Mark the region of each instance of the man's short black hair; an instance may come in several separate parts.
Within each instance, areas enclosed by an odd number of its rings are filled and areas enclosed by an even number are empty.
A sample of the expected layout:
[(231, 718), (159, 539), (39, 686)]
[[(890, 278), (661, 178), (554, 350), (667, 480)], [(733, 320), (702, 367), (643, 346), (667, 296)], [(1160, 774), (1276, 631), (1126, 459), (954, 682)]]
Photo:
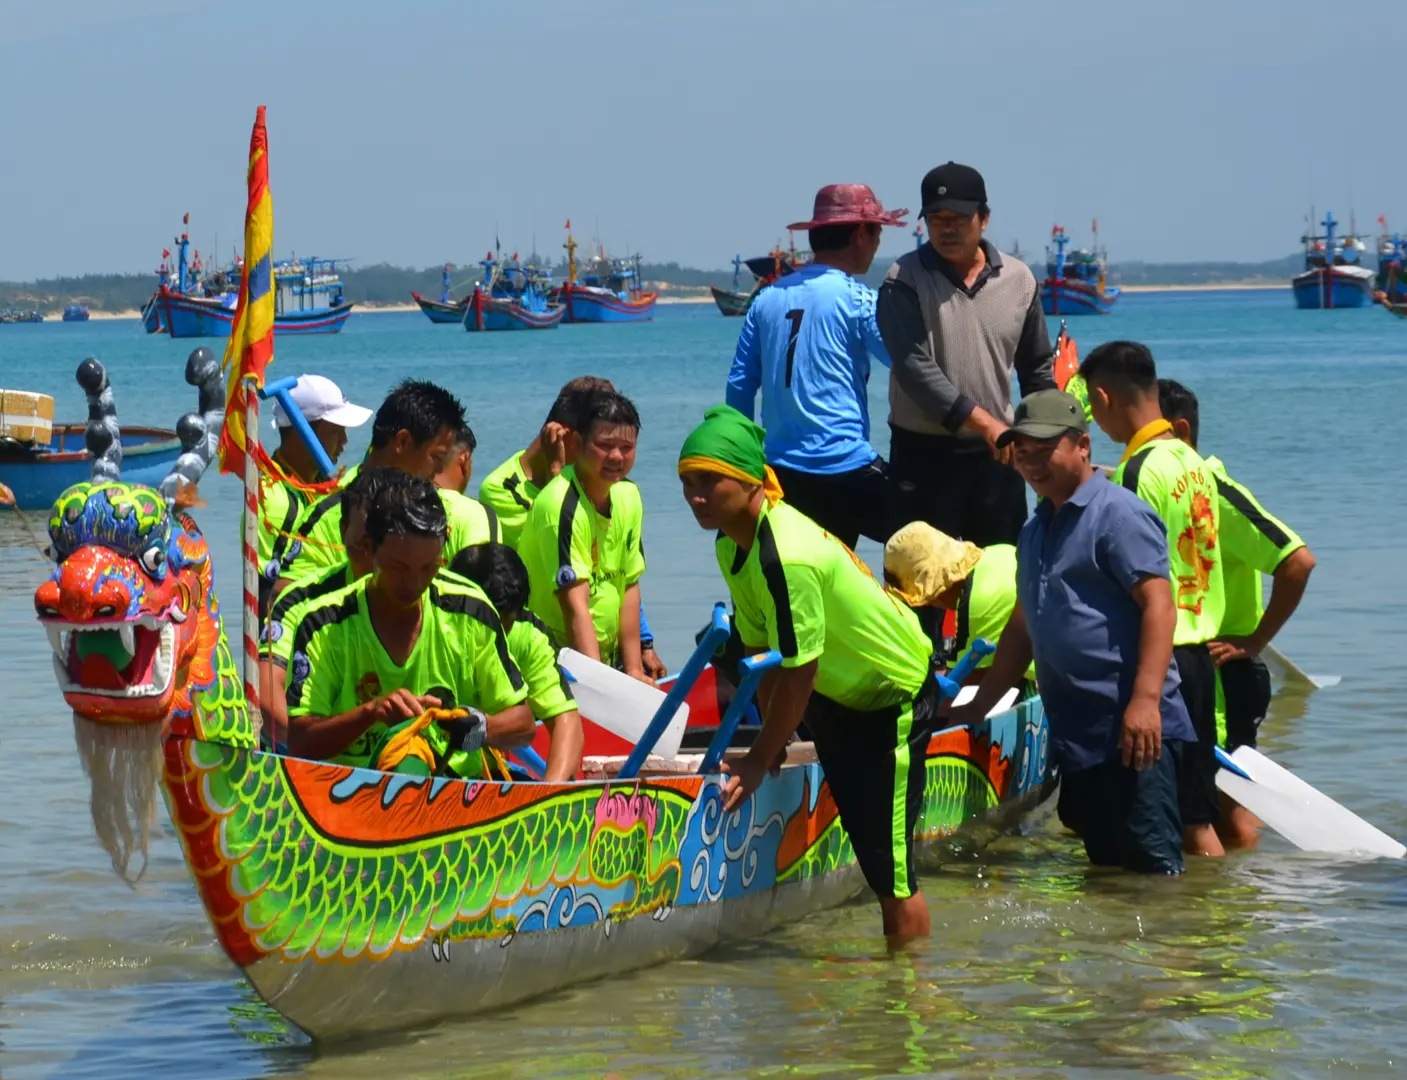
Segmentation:
[(383, 470), (390, 474), (367, 505), (366, 531), (373, 551), (377, 550), (388, 537), (394, 535), (408, 535), (445, 540), (448, 528), (447, 517), (437, 488), (427, 480), (398, 470)]
[(387, 484), (396, 482), (396, 478), (405, 474), (395, 468), (361, 468), (357, 474), (341, 491), (339, 528), (343, 537), (356, 513), (365, 510)]
[(614, 385), (608, 380), (595, 376), (580, 376), (571, 380), (561, 388), (546, 418), (546, 423), (556, 423), (572, 428), (584, 402), (592, 393), (600, 391), (614, 391)]
[(1155, 362), (1151, 351), (1141, 343), (1129, 341), (1113, 341), (1096, 346), (1080, 365), (1079, 372), (1089, 386), (1099, 385), (1115, 391), (1140, 397), (1157, 391), (1158, 380)]
[(477, 448), (477, 439), (469, 424), (465, 423), (460, 425), (451, 448), (451, 453), (456, 453), (461, 450), (467, 449), (472, 454)]
[(519, 555), (508, 545), (490, 542), (471, 546), (457, 554), (449, 566), (451, 571), (478, 584), (483, 590), (501, 617), (507, 616), (520, 617), (528, 604), (530, 585), (528, 572)]
[(849, 247), (856, 231), (866, 227), (860, 223), (846, 223), (844, 224), (825, 225), (808, 230), (808, 238), (809, 246), (813, 254), (844, 250)]
[(1179, 382), (1169, 379), (1158, 379), (1158, 388), (1160, 408), (1164, 418), (1170, 421), (1185, 420), (1189, 428), (1189, 438), (1194, 449), (1197, 447), (1199, 434), (1199, 403), (1195, 394)]
[(405, 379), (384, 400), (374, 417), (370, 446), (378, 450), (389, 444), (399, 430), (408, 431), (415, 443), (422, 446), (432, 441), (447, 428), (457, 430), (464, 426), (465, 418), (463, 404), (446, 389), (428, 381)]
[(613, 391), (596, 391), (581, 399), (570, 427), (584, 439), (589, 436), (592, 428), (598, 425), (632, 428), (638, 432), (641, 426), (638, 411), (631, 400)]

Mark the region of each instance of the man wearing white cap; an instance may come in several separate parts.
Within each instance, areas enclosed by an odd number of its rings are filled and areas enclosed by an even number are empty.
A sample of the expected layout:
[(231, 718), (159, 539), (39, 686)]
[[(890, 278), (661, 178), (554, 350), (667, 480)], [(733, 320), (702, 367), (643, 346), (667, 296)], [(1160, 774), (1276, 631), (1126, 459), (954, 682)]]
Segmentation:
[[(311, 493), (286, 482), (264, 478), (261, 493), (261, 515), (258, 552), (260, 563), (260, 611), (265, 612), (277, 579), (288, 576), (287, 570), (302, 548), (294, 527), (313, 501)], [(372, 416), (372, 410), (350, 402), (334, 381), (320, 375), (301, 374), (289, 394), (334, 465), (348, 442), (347, 429), (364, 425)], [(323, 479), (312, 450), (304, 441), (278, 401), (273, 408), (280, 437), (279, 445), (272, 455), (274, 461), (292, 480), (312, 485)]]

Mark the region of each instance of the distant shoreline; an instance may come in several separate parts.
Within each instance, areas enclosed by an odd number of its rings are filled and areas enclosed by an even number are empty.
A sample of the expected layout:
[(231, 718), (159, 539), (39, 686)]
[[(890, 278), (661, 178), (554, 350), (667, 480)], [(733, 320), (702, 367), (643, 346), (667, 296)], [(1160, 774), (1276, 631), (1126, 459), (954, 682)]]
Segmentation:
[(1268, 283), (1197, 283), (1180, 285), (1134, 285), (1120, 286), (1121, 292), (1132, 293), (1197, 292), (1224, 291), (1263, 291), (1290, 290), (1290, 284)]

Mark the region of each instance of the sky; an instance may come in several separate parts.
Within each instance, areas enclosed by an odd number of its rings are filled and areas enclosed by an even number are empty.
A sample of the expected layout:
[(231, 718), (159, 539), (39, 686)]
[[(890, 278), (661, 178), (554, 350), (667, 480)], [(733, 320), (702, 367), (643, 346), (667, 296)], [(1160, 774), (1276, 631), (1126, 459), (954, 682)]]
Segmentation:
[[(500, 236), (505, 250), (555, 252), (569, 217), (580, 240), (654, 260), (716, 269), (785, 240), (787, 223), (808, 217), (815, 189), (831, 182), (868, 182), (886, 206), (916, 209), (923, 172), (950, 159), (977, 166), (987, 179), (995, 242), (1039, 251), (1057, 221), (1085, 243), (1094, 218), (1113, 261), (1269, 260), (1295, 251), (1311, 204), (1370, 231), (1379, 213), (1407, 228), (1407, 144), (1395, 129), (1391, 88), (1407, 26), (1403, 5), (1325, 6), (1296, 0), (1182, 0), (1175, 4), (838, 0), (533, 0), (532, 4), (158, 0), (0, 0), (0, 98), (7, 106), (0, 160), (0, 281), (88, 272), (152, 272), (189, 211), (194, 245), (227, 259), (242, 234), (249, 133), (257, 104), (267, 104), (276, 251), (421, 267), (477, 259)], [(914, 242), (904, 230), (888, 229), (883, 254), (900, 254)]]

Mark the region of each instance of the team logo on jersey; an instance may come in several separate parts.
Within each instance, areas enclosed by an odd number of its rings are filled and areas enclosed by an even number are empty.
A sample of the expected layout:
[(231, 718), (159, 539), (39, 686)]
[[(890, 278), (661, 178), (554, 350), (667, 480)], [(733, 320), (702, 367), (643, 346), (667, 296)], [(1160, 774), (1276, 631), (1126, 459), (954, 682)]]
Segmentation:
[(1216, 565), (1212, 556), (1217, 544), (1217, 532), (1213, 506), (1209, 496), (1201, 492), (1194, 492), (1190, 503), (1189, 524), (1178, 536), (1176, 546), (1178, 555), (1184, 564), (1192, 569), (1192, 574), (1177, 574), (1177, 607), (1200, 615), (1210, 584), (1211, 571)]
[(558, 570), (555, 577), (556, 586), (560, 589), (567, 588), (575, 584), (578, 580), (578, 576), (572, 565), (561, 565)]

